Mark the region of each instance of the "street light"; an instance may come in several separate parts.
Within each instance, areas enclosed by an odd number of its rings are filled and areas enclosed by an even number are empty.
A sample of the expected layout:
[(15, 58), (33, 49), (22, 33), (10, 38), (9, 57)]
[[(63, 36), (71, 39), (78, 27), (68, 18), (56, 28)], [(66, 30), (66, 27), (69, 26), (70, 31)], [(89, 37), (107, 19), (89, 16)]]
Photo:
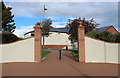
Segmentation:
[(45, 21), (45, 12), (47, 9), (47, 7), (46, 9), (44, 4), (44, 20), (42, 21)]
[[(45, 24), (45, 11), (48, 9), (45, 8), (45, 4), (44, 6), (44, 10), (43, 8), (44, 12), (44, 17), (43, 20)], [(43, 50), (45, 48), (44, 43), (44, 32), (43, 35)]]

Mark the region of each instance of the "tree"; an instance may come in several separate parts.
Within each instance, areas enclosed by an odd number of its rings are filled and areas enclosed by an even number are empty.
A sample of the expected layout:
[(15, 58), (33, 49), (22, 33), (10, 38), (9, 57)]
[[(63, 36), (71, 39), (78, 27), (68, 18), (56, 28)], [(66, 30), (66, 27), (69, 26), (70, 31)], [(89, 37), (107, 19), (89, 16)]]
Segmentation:
[(42, 27), (42, 31), (43, 41), (43, 48), (44, 50), (45, 38), (46, 36), (47, 38), (50, 34), (50, 29), (52, 28), (51, 23), (52, 25), (52, 20), (50, 19), (48, 19), (46, 20), (41, 23)]
[(120, 33), (116, 33), (118, 34), (115, 34), (115, 42), (120, 42)]
[(86, 34), (86, 35), (91, 37), (105, 41), (110, 42), (120, 42), (120, 33), (118, 33), (112, 34), (112, 33), (107, 31), (101, 32), (96, 31), (92, 31)]
[(14, 15), (12, 15), (11, 9), (13, 8), (9, 7), (6, 7), (3, 1), (1, 2), (2, 6), (2, 21), (1, 19), (2, 27), (2, 31), (14, 32), (16, 27), (13, 19)]
[(2, 42), (0, 42), (1, 43), (9, 43), (14, 42), (20, 40), (21, 40), (23, 39), (16, 36), (16, 35), (10, 32), (2, 31), (4, 32), (0, 33), (0, 38), (2, 38)]
[(70, 37), (69, 35), (69, 41), (70, 39), (72, 43), (75, 42), (77, 42), (78, 38), (78, 30), (79, 22), (82, 21), (82, 25), (85, 26), (85, 33), (87, 33), (91, 31), (96, 28), (99, 24), (97, 24), (94, 20), (94, 18), (93, 18), (89, 20), (87, 20), (84, 18), (80, 19), (82, 18), (77, 18), (79, 19), (75, 19), (71, 21), (69, 18), (68, 22), (69, 21), (66, 26), (68, 28), (70, 28), (69, 33)]
[(2, 3), (0, 1), (0, 31), (2, 31)]

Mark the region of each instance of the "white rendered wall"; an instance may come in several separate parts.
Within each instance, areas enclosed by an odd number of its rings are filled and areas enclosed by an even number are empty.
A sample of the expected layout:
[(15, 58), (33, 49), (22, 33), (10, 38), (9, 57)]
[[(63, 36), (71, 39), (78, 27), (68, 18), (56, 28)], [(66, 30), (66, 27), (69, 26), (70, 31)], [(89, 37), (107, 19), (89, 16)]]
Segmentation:
[(0, 45), (0, 64), (2, 61), (2, 45)]
[[(0, 61), (0, 63), (11, 62), (34, 62), (34, 38), (31, 38), (23, 40), (13, 43), (0, 45), (1, 47), (2, 45), (2, 61)], [(0, 58), (1, 60), (1, 56)]]
[(93, 39), (86, 37), (85, 38), (85, 53), (86, 59), (85, 57), (87, 63), (88, 62), (105, 62), (104, 55), (105, 57), (104, 52), (104, 42), (103, 42)]
[[(2, 78), (2, 63), (1, 65), (2, 57), (2, 46), (0, 44), (0, 78)], [(2, 40), (2, 39), (1, 38), (1, 40)]]
[(114, 43), (109, 43), (94, 39), (87, 37), (85, 37), (85, 61), (88, 62), (104, 63), (118, 63), (118, 51), (119, 53), (118, 49), (118, 45), (120, 44)]
[(119, 53), (118, 48), (118, 44), (108, 43), (106, 43), (106, 63), (118, 63), (118, 51)]

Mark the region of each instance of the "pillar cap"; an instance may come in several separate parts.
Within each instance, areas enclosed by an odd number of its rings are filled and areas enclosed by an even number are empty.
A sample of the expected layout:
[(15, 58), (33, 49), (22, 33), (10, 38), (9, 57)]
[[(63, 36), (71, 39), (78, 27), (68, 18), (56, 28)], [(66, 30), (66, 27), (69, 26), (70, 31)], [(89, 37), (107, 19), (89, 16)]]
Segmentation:
[(82, 25), (82, 21), (80, 21), (79, 24), (78, 28), (83, 28), (86, 27)]
[(80, 21), (79, 24), (82, 25), (82, 21)]
[(33, 28), (37, 29), (35, 28), (40, 28), (41, 30), (40, 22), (37, 22), (37, 25)]
[(40, 25), (40, 22), (37, 22), (37, 25)]

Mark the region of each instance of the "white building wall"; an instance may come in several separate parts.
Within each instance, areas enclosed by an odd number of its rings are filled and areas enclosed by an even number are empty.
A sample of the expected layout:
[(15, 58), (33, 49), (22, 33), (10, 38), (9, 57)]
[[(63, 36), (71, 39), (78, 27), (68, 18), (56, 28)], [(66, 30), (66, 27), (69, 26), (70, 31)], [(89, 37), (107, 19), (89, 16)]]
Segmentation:
[(2, 57), (0, 57), (1, 60), (2, 58), (2, 62), (0, 59), (0, 63), (11, 62), (34, 62), (34, 38), (30, 38), (28, 39), (27, 39), (16, 42), (13, 43), (0, 45), (1, 47), (2, 45)]
[[(71, 43), (69, 39), (68, 40), (69, 35), (65, 33), (64, 33), (50, 32), (52, 33), (48, 36), (50, 37), (45, 37), (45, 45), (67, 45), (65, 44), (70, 45), (71, 45)], [(42, 42), (43, 42), (43, 41), (42, 40)]]
[(78, 42), (75, 42), (71, 45), (73, 45), (73, 50), (78, 50)]
[[(50, 31), (51, 34), (47, 37), (45, 37), (45, 45), (67, 45), (65, 44), (70, 45), (71, 45), (71, 41), (68, 39), (69, 35), (65, 33), (51, 32)], [(25, 38), (31, 37), (31, 33), (29, 33), (25, 35)], [(43, 42), (43, 38), (42, 41)], [(44, 43), (42, 43), (42, 44), (43, 44)]]
[(24, 36), (26, 38), (31, 37), (31, 33), (29, 33)]

